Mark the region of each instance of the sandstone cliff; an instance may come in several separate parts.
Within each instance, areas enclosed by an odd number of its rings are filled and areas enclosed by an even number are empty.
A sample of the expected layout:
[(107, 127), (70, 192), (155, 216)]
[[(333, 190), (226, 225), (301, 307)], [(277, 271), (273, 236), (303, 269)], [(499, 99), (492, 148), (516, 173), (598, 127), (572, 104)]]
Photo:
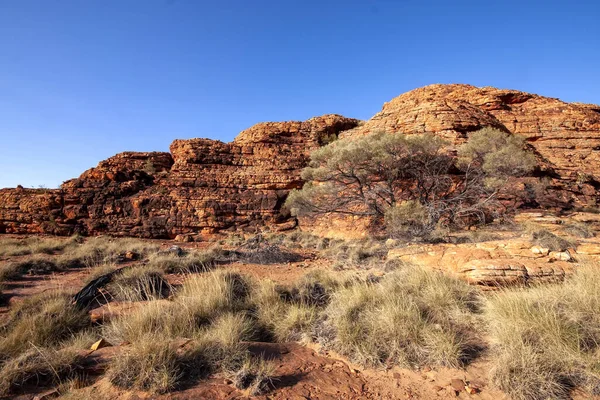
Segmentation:
[(244, 131), (231, 143), (205, 139), (175, 140), (170, 147), (170, 153), (121, 153), (84, 172), (79, 178), (65, 182), (60, 189), (0, 189), (0, 233), (43, 233), (70, 234), (76, 232), (87, 234), (107, 233), (145, 237), (171, 237), (184, 233), (210, 233), (230, 229), (254, 229), (264, 225), (276, 230), (293, 227), (296, 222), (280, 211), (289, 190), (301, 187), (300, 171), (306, 165), (310, 151), (339, 135), (343, 137), (366, 134), (375, 131), (414, 133), (432, 132), (447, 139), (453, 144), (460, 144), (473, 132), (484, 126), (491, 126), (525, 137), (538, 156), (539, 168), (535, 176), (517, 183), (531, 192), (531, 204), (519, 203), (514, 205), (564, 208), (596, 204), (600, 179), (600, 106), (565, 102), (555, 99), (517, 91), (461, 85), (430, 85), (404, 94), (385, 104), (382, 110), (365, 123), (336, 115), (327, 115), (302, 122), (260, 123)]
[(311, 150), (326, 143), (342, 131), (356, 127), (359, 121), (335, 115), (327, 115), (302, 122), (260, 123), (242, 132), (230, 143), (206, 139), (176, 140), (170, 145), (170, 153), (144, 153), (126, 152), (114, 156), (85, 172), (78, 178), (65, 182), (60, 189), (0, 189), (0, 232), (13, 233), (97, 234), (105, 232), (115, 235), (149, 237), (171, 237), (183, 233), (209, 233), (230, 228), (252, 228), (259, 225), (290, 227), (295, 222), (279, 212), (290, 189), (301, 187), (300, 172), (307, 162)]

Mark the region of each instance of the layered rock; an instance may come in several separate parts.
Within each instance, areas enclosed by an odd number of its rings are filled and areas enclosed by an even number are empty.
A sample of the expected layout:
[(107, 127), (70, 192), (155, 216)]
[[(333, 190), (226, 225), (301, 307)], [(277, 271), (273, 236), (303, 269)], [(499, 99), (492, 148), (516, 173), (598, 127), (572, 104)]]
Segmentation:
[(10, 189), (0, 190), (0, 232), (13, 233), (43, 233), (70, 234), (76, 232), (87, 234), (111, 233), (116, 235), (148, 237), (172, 237), (182, 233), (210, 233), (229, 228), (252, 228), (257, 226), (292, 227), (295, 222), (279, 211), (290, 189), (302, 187), (300, 174), (312, 150), (336, 137), (342, 131), (356, 127), (359, 121), (335, 115), (326, 115), (301, 122), (262, 123), (245, 130), (231, 143), (205, 139), (175, 140), (170, 147), (170, 153), (122, 153), (101, 162), (98, 166), (83, 173), (79, 178), (67, 181), (57, 190)]
[[(410, 244), (405, 247), (391, 249), (388, 253), (388, 259), (396, 259), (407, 263), (436, 269), (456, 276), (470, 283), (491, 287), (498, 286), (521, 285), (544, 282), (558, 282), (576, 270), (582, 264), (590, 261), (597, 263), (600, 258), (600, 240), (597, 236), (600, 231), (600, 215), (585, 213), (574, 213), (560, 218), (542, 213), (527, 212), (516, 215), (516, 222), (532, 224), (537, 229), (543, 229), (570, 240), (572, 247), (553, 251), (538, 244), (532, 243), (530, 235), (525, 233), (517, 236), (508, 232), (503, 232), (509, 236), (500, 239), (477, 243), (447, 244)], [(594, 234), (587, 238), (573, 236), (568, 227), (584, 221), (587, 228)]]
[(538, 173), (547, 177), (544, 195), (537, 194), (541, 206), (565, 208), (593, 203), (599, 200), (597, 192), (600, 180), (600, 106), (576, 103), (567, 103), (560, 100), (513, 90), (505, 90), (488, 87), (480, 88), (469, 85), (459, 84), (444, 85), (436, 84), (410, 91), (384, 104), (383, 109), (363, 125), (343, 134), (344, 137), (367, 134), (375, 131), (398, 132), (409, 134), (431, 132), (446, 139), (453, 145), (458, 145), (467, 140), (470, 132), (476, 131), (485, 126), (491, 126), (504, 131), (523, 136), (537, 154), (541, 171)]
[[(0, 189), (0, 232), (69, 234), (75, 232), (87, 234), (106, 233), (147, 237), (173, 237), (178, 234), (207, 233), (236, 228), (253, 230), (263, 226), (278, 229), (294, 227), (295, 221), (280, 211), (289, 190), (301, 187), (300, 171), (306, 165), (311, 151), (338, 136), (349, 137), (381, 130), (408, 134), (430, 132), (445, 138), (453, 145), (463, 143), (473, 131), (490, 126), (525, 137), (537, 155), (540, 167), (535, 178), (521, 180), (512, 186), (531, 194), (533, 206), (565, 209), (597, 203), (600, 174), (600, 106), (572, 103), (518, 91), (460, 85), (431, 85), (404, 94), (386, 103), (381, 111), (365, 123), (335, 115), (327, 115), (302, 122), (262, 123), (245, 130), (231, 144), (207, 139), (174, 140), (168, 153), (120, 153), (54, 190)], [(515, 203), (513, 207), (522, 207), (525, 203)], [(546, 179), (540, 186), (540, 176)]]

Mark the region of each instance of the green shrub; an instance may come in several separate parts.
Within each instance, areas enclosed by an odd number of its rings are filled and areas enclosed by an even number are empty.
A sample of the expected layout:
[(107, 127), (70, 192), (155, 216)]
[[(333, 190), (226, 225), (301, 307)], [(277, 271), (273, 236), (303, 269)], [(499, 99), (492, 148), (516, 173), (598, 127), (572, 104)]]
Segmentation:
[(417, 237), (425, 237), (434, 229), (435, 225), (433, 225), (428, 211), (423, 205), (416, 201), (410, 200), (401, 203), (389, 208), (385, 213), (385, 220), (386, 230), (390, 236), (396, 238), (411, 239)]

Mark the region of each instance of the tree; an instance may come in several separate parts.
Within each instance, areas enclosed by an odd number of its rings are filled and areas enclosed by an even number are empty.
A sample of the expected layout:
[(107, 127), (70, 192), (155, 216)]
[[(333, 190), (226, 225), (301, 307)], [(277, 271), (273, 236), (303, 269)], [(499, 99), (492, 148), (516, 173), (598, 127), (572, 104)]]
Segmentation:
[(531, 171), (535, 165), (535, 158), (530, 152), (526, 151), (524, 141), (518, 137), (490, 128), (485, 128), (470, 135), (468, 142), (458, 148), (457, 155), (452, 154), (448, 143), (431, 134), (415, 135), (376, 133), (358, 138), (347, 138), (336, 141), (313, 152), (308, 167), (302, 172), (302, 178), (307, 182), (301, 190), (292, 191), (285, 204), (294, 215), (340, 214), (366, 216), (396, 224), (409, 214), (405, 211), (411, 207), (419, 212), (408, 218), (411, 226), (416, 226), (415, 217), (420, 217), (422, 232), (431, 231), (441, 220), (451, 224), (467, 219), (475, 219), (480, 222), (485, 222), (486, 212), (494, 207), (494, 201), (498, 190), (509, 177), (522, 175)]

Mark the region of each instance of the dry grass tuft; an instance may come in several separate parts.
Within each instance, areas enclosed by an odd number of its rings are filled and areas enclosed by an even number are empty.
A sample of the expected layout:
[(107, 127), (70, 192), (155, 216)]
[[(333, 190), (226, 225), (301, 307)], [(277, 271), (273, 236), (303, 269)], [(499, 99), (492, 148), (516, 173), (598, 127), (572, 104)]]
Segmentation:
[(0, 281), (11, 280), (17, 279), (26, 274), (48, 274), (52, 272), (61, 270), (60, 266), (56, 264), (53, 260), (43, 256), (35, 256), (33, 257), (19, 261), (11, 262), (0, 265)]
[(2, 364), (0, 371), (0, 396), (6, 396), (15, 391), (20, 387), (33, 382), (39, 386), (52, 384), (57, 385), (64, 381), (69, 379), (75, 375), (79, 364), (81, 360), (79, 353), (73, 349), (53, 350), (55, 349), (33, 347), (12, 359)]
[(35, 237), (31, 237), (20, 239), (4, 239), (0, 240), (0, 256), (18, 256), (34, 254), (53, 254), (82, 241), (82, 237), (76, 235), (69, 238), (57, 238)]
[(401, 365), (405, 366), (434, 365), (457, 367), (462, 365), (475, 353), (472, 313), (476, 303), (476, 291), (466, 284), (434, 271), (413, 267), (389, 274), (377, 283), (361, 282), (341, 289), (333, 295), (331, 303), (325, 311), (327, 318), (325, 324), (330, 326), (323, 330), (331, 336), (323, 340), (339, 352), (364, 365), (377, 366)]
[(27, 351), (33, 346), (44, 347), (55, 346), (70, 338), (76, 333), (90, 326), (90, 319), (86, 312), (78, 309), (71, 304), (70, 296), (57, 292), (52, 292), (30, 297), (12, 309), (8, 321), (0, 329), (0, 360), (5, 360), (18, 355)]
[(534, 244), (547, 249), (551, 251), (563, 251), (576, 246), (571, 242), (554, 234), (549, 231), (544, 229), (540, 229), (532, 232), (531, 237)]
[[(159, 300), (149, 301), (142, 307), (113, 321), (105, 329), (105, 338), (116, 341), (123, 340), (133, 343), (127, 351), (113, 360), (109, 370), (109, 378), (115, 385), (160, 393), (174, 389), (186, 381), (200, 378), (213, 371), (238, 369), (247, 357), (248, 351), (245, 343), (255, 337), (256, 328), (254, 320), (249, 317), (250, 283), (242, 276), (236, 273), (218, 271), (199, 276), (190, 276), (172, 301)], [(188, 338), (192, 341), (183, 348), (177, 348), (176, 341), (181, 338)]]
[(493, 352), (495, 363), (492, 373), (492, 382), (515, 399), (541, 399), (566, 397), (574, 386), (585, 388), (591, 395), (600, 395), (600, 313), (600, 268), (596, 265), (587, 265), (580, 268), (576, 274), (561, 285), (538, 286), (530, 289), (510, 290), (495, 294), (489, 298), (486, 313), (493, 341)]
[(172, 343), (160, 335), (147, 334), (131, 344), (122, 352), (112, 358), (107, 374), (109, 381), (117, 386), (129, 389), (133, 388), (159, 394), (167, 392), (175, 388), (183, 375), (177, 352)]
[(129, 252), (140, 258), (147, 256), (158, 251), (158, 246), (137, 239), (129, 238), (114, 238), (101, 236), (97, 237), (89, 238), (82, 243), (68, 248), (58, 257), (57, 262), (65, 266), (72, 267), (84, 267), (93, 268), (106, 263), (114, 263), (122, 261), (125, 254)]
[(235, 387), (242, 390), (247, 390), (251, 396), (257, 396), (265, 394), (274, 387), (274, 379), (275, 365), (271, 362), (266, 361), (261, 358), (248, 358), (240, 368), (230, 374)]
[(595, 236), (594, 232), (589, 225), (582, 223), (575, 223), (566, 225), (563, 229), (566, 233), (572, 236), (580, 238), (591, 238)]
[(154, 253), (149, 259), (148, 266), (154, 268), (160, 269), (165, 273), (187, 273), (206, 272), (214, 268), (215, 264), (222, 256), (222, 251), (217, 248), (212, 248), (204, 251), (194, 251), (181, 255), (174, 253)]
[(313, 340), (313, 332), (315, 325), (318, 321), (323, 310), (329, 302), (335, 290), (349, 284), (349, 280), (345, 280), (343, 276), (335, 276), (324, 271), (314, 271), (306, 275), (293, 285), (285, 287), (268, 282), (263, 283), (255, 292), (254, 299), (256, 306), (256, 315), (261, 326), (265, 328), (273, 337), (277, 341), (281, 342), (290, 341), (303, 341), (308, 342)]
[(161, 270), (147, 266), (134, 266), (136, 267), (126, 268), (115, 275), (113, 282), (110, 283), (108, 289), (115, 299), (123, 301), (142, 301), (167, 297), (171, 293), (171, 288), (169, 284), (164, 278)]

